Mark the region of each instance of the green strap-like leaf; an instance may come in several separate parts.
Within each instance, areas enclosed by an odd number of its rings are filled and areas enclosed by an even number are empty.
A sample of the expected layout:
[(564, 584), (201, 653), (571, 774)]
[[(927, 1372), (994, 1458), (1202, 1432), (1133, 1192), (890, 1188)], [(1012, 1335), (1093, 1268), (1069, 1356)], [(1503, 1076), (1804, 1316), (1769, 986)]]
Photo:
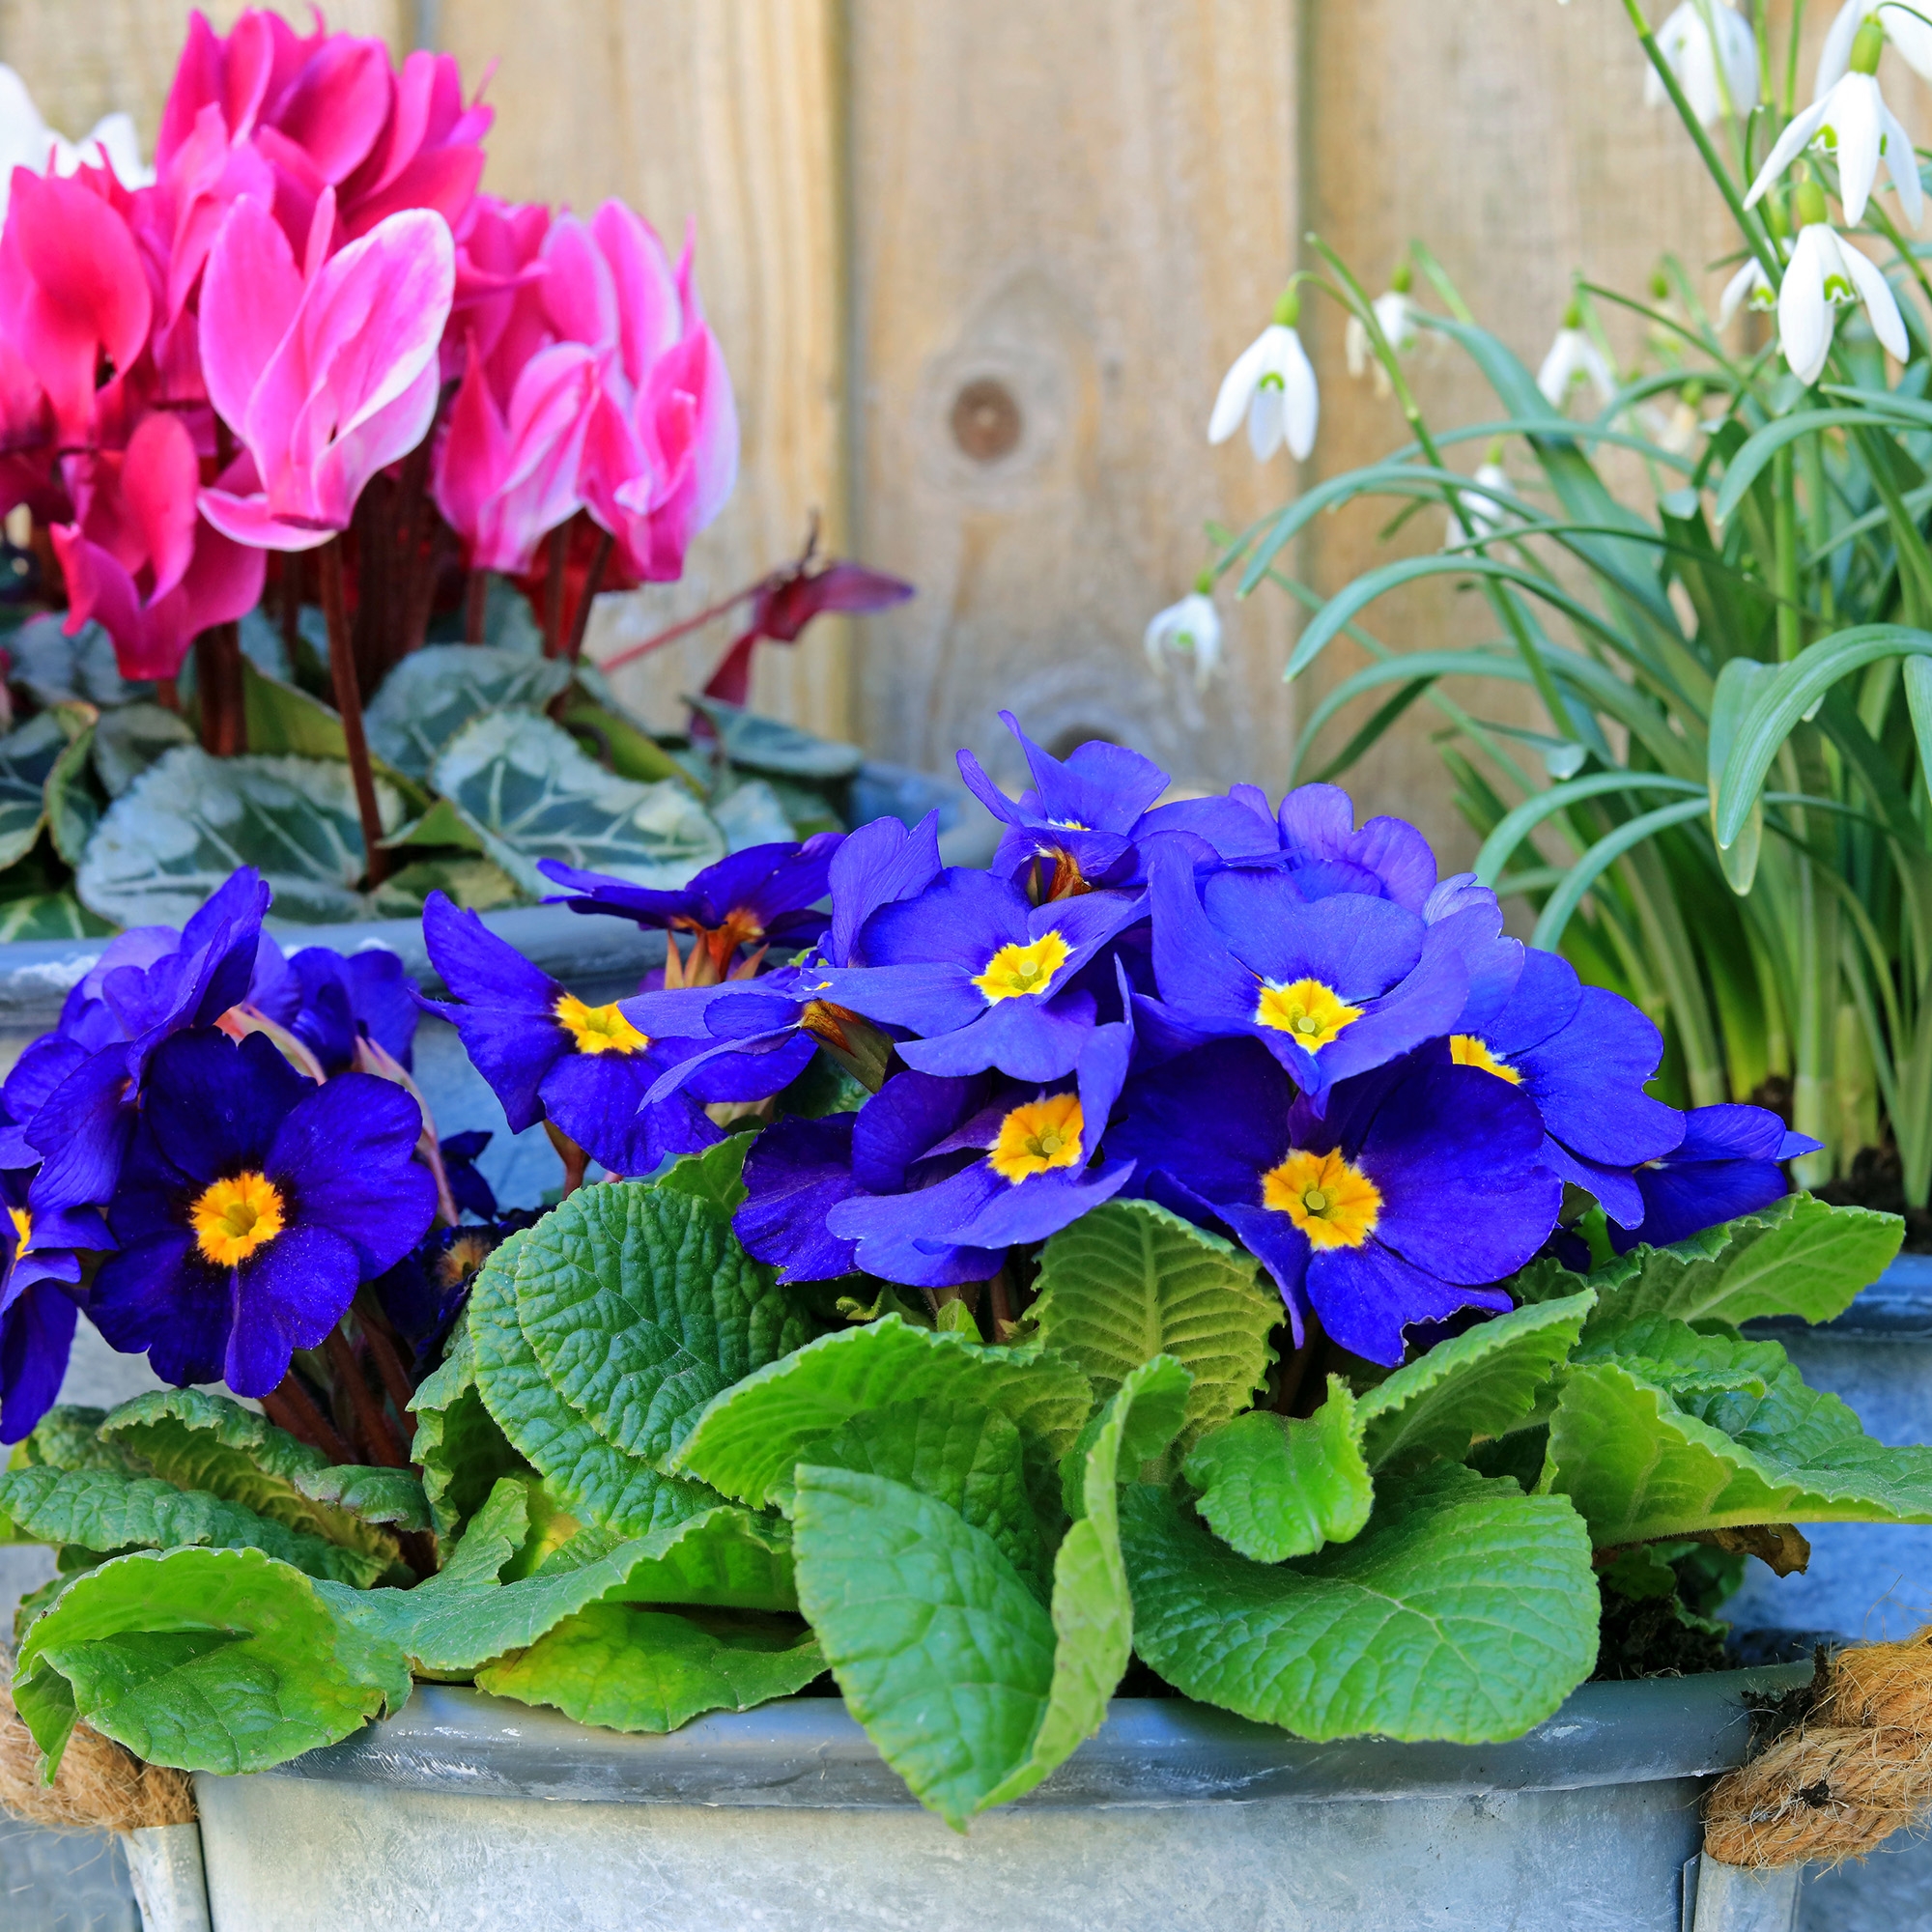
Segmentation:
[(1183, 1364), (1193, 1377), (1188, 1423), (1179, 1441), (1183, 1452), (1203, 1431), (1244, 1409), (1273, 1359), (1267, 1335), (1283, 1320), (1279, 1296), (1257, 1282), (1258, 1264), (1247, 1253), (1148, 1201), (1105, 1203), (1052, 1237), (1043, 1250), (1033, 1313), (1042, 1343), (1081, 1367), (1101, 1398), (1111, 1395), (1139, 1364), (1164, 1352)]

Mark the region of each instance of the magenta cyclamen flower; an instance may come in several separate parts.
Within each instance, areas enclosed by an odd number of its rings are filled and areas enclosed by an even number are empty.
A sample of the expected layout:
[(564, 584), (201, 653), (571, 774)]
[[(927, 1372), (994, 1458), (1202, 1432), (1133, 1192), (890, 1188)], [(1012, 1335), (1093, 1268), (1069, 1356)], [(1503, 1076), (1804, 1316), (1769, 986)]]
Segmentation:
[(304, 261), (298, 264), (271, 212), (248, 196), (233, 204), (209, 259), (201, 299), (201, 351), (210, 398), (253, 461), (258, 486), (253, 492), (205, 489), (200, 505), (211, 523), (240, 543), (285, 551), (312, 549), (345, 527), (368, 479), (421, 442), (435, 415), (440, 392), (438, 347), (450, 310), (455, 277), (454, 243), (446, 221), (428, 209), (398, 212), (330, 258), (326, 252), (335, 223), (333, 190), (325, 190), (317, 204)]

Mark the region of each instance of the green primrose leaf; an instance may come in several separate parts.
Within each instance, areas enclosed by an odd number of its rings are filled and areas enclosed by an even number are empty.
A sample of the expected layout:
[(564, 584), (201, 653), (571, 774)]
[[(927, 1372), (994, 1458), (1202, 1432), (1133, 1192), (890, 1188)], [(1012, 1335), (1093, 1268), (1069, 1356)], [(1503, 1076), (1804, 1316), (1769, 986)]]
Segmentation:
[(108, 1412), (98, 1407), (62, 1405), (47, 1411), (24, 1444), (26, 1463), (65, 1470), (99, 1469), (132, 1476), (151, 1472), (122, 1445), (99, 1435)]
[(258, 1548), (309, 1575), (365, 1587), (391, 1569), (392, 1557), (350, 1548), (298, 1530), (204, 1491), (179, 1489), (155, 1477), (130, 1477), (100, 1469), (71, 1471), (28, 1467), (0, 1474), (0, 1512), (34, 1540), (107, 1551), (139, 1548), (165, 1548), (193, 1545)]
[(1897, 1254), (1905, 1227), (1899, 1217), (1855, 1207), (1829, 1205), (1806, 1193), (1788, 1195), (1760, 1212), (1739, 1218), (1666, 1248), (1634, 1250), (1614, 1286), (1604, 1289), (1590, 1333), (1648, 1316), (1667, 1316), (1686, 1322), (1720, 1321), (1734, 1327), (1753, 1318), (1791, 1314), (1810, 1322), (1826, 1321), (1844, 1312), (1860, 1290), (1876, 1280)]
[(397, 769), (417, 780), (426, 780), (440, 751), (463, 725), (487, 713), (518, 708), (540, 713), (572, 680), (570, 662), (494, 645), (428, 644), (410, 653), (388, 672), (364, 712), (370, 749)]
[(1196, 1507), (1217, 1536), (1243, 1556), (1266, 1565), (1314, 1552), (1327, 1543), (1352, 1540), (1369, 1520), (1375, 1489), (1360, 1445), (1356, 1403), (1345, 1381), (1331, 1375), (1325, 1402), (1306, 1420), (1254, 1410), (1202, 1436), (1185, 1461), (1185, 1477), (1201, 1493)]
[(1697, 1333), (1681, 1321), (1652, 1316), (1587, 1342), (1568, 1375), (1550, 1425), (1548, 1486), (1576, 1504), (1599, 1548), (1766, 1522), (1932, 1521), (1932, 1447), (1889, 1447), (1865, 1435), (1855, 1413), (1835, 1396), (1809, 1389), (1778, 1345)]
[(835, 1433), (861, 1412), (897, 1403), (928, 1401), (999, 1409), (1055, 1460), (1073, 1443), (1092, 1405), (1091, 1384), (1075, 1366), (1053, 1354), (1025, 1355), (1007, 1349), (984, 1347), (956, 1333), (923, 1330), (891, 1314), (867, 1325), (825, 1336), (752, 1375), (712, 1403), (667, 1465), (757, 1508), (787, 1493), (794, 1464), (815, 1439)]
[(1247, 1253), (1147, 1201), (1114, 1201), (1095, 1208), (1051, 1238), (1043, 1250), (1033, 1315), (1043, 1345), (1068, 1357), (1090, 1377), (1099, 1397), (1111, 1395), (1138, 1364), (1165, 1352), (1183, 1364), (1193, 1376), (1188, 1425), (1179, 1439), (1183, 1453), (1204, 1431), (1244, 1409), (1274, 1358), (1266, 1338), (1283, 1318), (1279, 1296), (1257, 1283), (1258, 1264)]
[(1316, 1741), (1359, 1735), (1477, 1743), (1512, 1739), (1549, 1716), (1591, 1669), (1597, 1647), (1598, 1600), (1584, 1526), (1561, 1497), (1524, 1495), (1515, 1483), (1438, 1463), (1407, 1481), (1379, 1486), (1375, 1512), (1360, 1536), (1287, 1565), (1256, 1564), (1228, 1549), (1188, 1520), (1172, 1494), (1148, 1487), (1128, 1489), (1122, 1499), (1122, 1537), (1133, 1592), (1137, 1648), (1149, 1663), (1185, 1694)]
[[(511, 1446), (544, 1476), (559, 1501), (581, 1519), (627, 1536), (639, 1536), (697, 1515), (724, 1499), (702, 1484), (664, 1474), (651, 1462), (613, 1443), (589, 1417), (566, 1402), (529, 1344), (521, 1323), (517, 1279), (526, 1244), (537, 1229), (517, 1232), (493, 1251), (473, 1285), (467, 1314), (467, 1329), (473, 1343), (476, 1390)], [(546, 1271), (554, 1274), (553, 1247)]]
[(504, 1478), (470, 1520), (441, 1572), (411, 1590), (330, 1591), (327, 1598), (339, 1614), (402, 1650), (420, 1673), (464, 1674), (486, 1662), (527, 1647), (565, 1619), (599, 1602), (687, 1604), (757, 1610), (795, 1609), (789, 1531), (783, 1522), (724, 1504), (639, 1538), (620, 1541), (587, 1562), (544, 1566), (536, 1575), (509, 1581), (498, 1580), (526, 1543), (529, 1522), (527, 1490), (521, 1479)]
[[(76, 892), (91, 911), (123, 924), (185, 923), (240, 865), (255, 865), (274, 891), (275, 917), (283, 923), (325, 923), (368, 916), (366, 898), (355, 889), (366, 866), (352, 780), (346, 763), (284, 755), (210, 756), (196, 745), (171, 749), (126, 788), (104, 813), (76, 872)], [(377, 781), (379, 810), (385, 828), (400, 823), (403, 803), (393, 787)]]
[[(400, 1556), (397, 1542), (378, 1523), (399, 1523), (408, 1528), (428, 1526), (419, 1485), (405, 1472), (332, 1467), (324, 1453), (289, 1435), (232, 1399), (190, 1388), (153, 1391), (119, 1406), (99, 1423), (100, 1441), (120, 1448), (146, 1469), (182, 1489), (203, 1491), (237, 1503), (270, 1520), (355, 1549), (386, 1567)], [(358, 1505), (377, 1501), (378, 1512)]]
[(529, 1466), (514, 1448), (485, 1406), (476, 1385), (475, 1349), (467, 1309), (443, 1363), (418, 1385), (411, 1406), (417, 1422), (411, 1459), (419, 1469), (432, 1526), (439, 1536), (447, 1536), (485, 1503), (499, 1477), (528, 1472)]
[(1539, 1394), (1573, 1350), (1597, 1297), (1593, 1289), (1568, 1296), (1524, 1306), (1479, 1324), (1431, 1350), (1362, 1396), (1358, 1417), (1364, 1455), (1371, 1469), (1413, 1465), (1438, 1456), (1461, 1462), (1475, 1441), (1503, 1435), (1532, 1413)]
[(685, 1193), (710, 1202), (728, 1214), (746, 1200), (748, 1191), (742, 1179), (743, 1165), (755, 1137), (753, 1133), (734, 1134), (698, 1154), (681, 1156), (654, 1184), (658, 1187)]
[(719, 1618), (698, 1621), (679, 1614), (608, 1603), (594, 1605), (563, 1621), (518, 1656), (477, 1671), (478, 1689), (526, 1703), (556, 1707), (578, 1721), (624, 1732), (666, 1733), (709, 1710), (742, 1711), (801, 1690), (826, 1668), (817, 1641), (811, 1633)]
[(184, 1548), (119, 1556), (77, 1577), (25, 1634), (15, 1678), (15, 1700), (47, 1759), (50, 1778), (77, 1719), (151, 1763), (227, 1775), (264, 1769), (349, 1735), (373, 1716), (401, 1706), (412, 1685), (401, 1653), (341, 1622), (310, 1577), (258, 1549)]
[(725, 838), (684, 784), (669, 781), (645, 785), (617, 776), (594, 761), (561, 726), (532, 712), (500, 711), (474, 718), (441, 750), (431, 774), (432, 787), (456, 808), (482, 841), (484, 849), (529, 895), (540, 898), (550, 889), (534, 862), (548, 857), (656, 889), (675, 888), (725, 855)]

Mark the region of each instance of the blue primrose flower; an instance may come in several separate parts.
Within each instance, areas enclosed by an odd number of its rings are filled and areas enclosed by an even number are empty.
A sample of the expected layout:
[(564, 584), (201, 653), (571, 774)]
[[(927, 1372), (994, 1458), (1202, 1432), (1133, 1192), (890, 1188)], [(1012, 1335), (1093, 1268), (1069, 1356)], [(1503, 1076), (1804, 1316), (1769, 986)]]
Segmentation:
[[(26, 1205), (29, 1171), (0, 1171), (0, 1201), (7, 1214), (0, 1228), (0, 1443), (24, 1440), (56, 1401), (69, 1360), (76, 1321), (80, 1257), (72, 1250), (36, 1246), (31, 1213)], [(99, 1244), (109, 1244), (103, 1225)]]
[(1191, 834), (1220, 857), (1265, 856), (1276, 850), (1271, 826), (1257, 829), (1242, 802), (1227, 797), (1155, 804), (1170, 785), (1169, 775), (1139, 753), (1098, 740), (1083, 744), (1062, 762), (1028, 738), (1011, 712), (1001, 712), (1000, 719), (1021, 747), (1033, 783), (1016, 801), (1006, 797), (967, 749), (956, 753), (961, 778), (976, 797), (1006, 826), (991, 870), (1008, 879), (1031, 873), (1037, 899), (1056, 899), (1097, 887), (1130, 885), (1141, 877), (1137, 841), (1162, 832)]
[(1410, 823), (1392, 816), (1378, 816), (1355, 828), (1353, 803), (1341, 787), (1312, 782), (1286, 793), (1277, 813), (1270, 813), (1265, 794), (1253, 785), (1233, 785), (1229, 795), (1265, 828), (1265, 862), (1291, 878), (1303, 896), (1312, 900), (1345, 893), (1387, 898), (1421, 915), (1437, 884), (1437, 861), (1424, 835)]
[(724, 979), (741, 948), (755, 955), (768, 947), (791, 951), (816, 943), (826, 929), (829, 916), (818, 907), (827, 891), (828, 869), (845, 835), (826, 832), (803, 841), (761, 844), (734, 854), (697, 873), (685, 887), (670, 891), (645, 889), (606, 874), (575, 868), (555, 860), (539, 860), (539, 870), (568, 891), (546, 901), (567, 903), (577, 912), (624, 916), (643, 927), (694, 933), (698, 941), (690, 961), (683, 962), (686, 984), (706, 984)]
[(1189, 853), (1179, 841), (1164, 840), (1150, 853), (1154, 974), (1161, 998), (1181, 1025), (1207, 1037), (1251, 1034), (1272, 1053), (1318, 1110), (1333, 1083), (1370, 1071), (1450, 1031), (1469, 1006), (1472, 985), (1499, 994), (1520, 970), (1521, 947), (1501, 935), (1501, 917), (1492, 895), (1431, 923), (1390, 898), (1347, 891), (1308, 900), (1292, 874), (1273, 869), (1227, 869), (1213, 873), (1198, 888)]
[(1145, 895), (1099, 891), (1034, 906), (1018, 885), (985, 872), (950, 867), (919, 897), (884, 907), (866, 923), (863, 935), (868, 965), (805, 977), (811, 993), (867, 1018), (914, 1033), (898, 1049), (909, 1066), (929, 1074), (954, 1078), (994, 1068), (1025, 1081), (1054, 1081), (1073, 1071), (1097, 1019), (1094, 996), (1071, 982), (1112, 939), (1144, 913)]
[(710, 1100), (755, 1101), (777, 1094), (804, 1070), (821, 1041), (840, 1049), (848, 1045), (852, 1012), (817, 997), (822, 966), (856, 967), (867, 963), (863, 936), (873, 912), (919, 895), (940, 875), (936, 810), (911, 828), (893, 818), (876, 819), (846, 837), (828, 863), (831, 913), (810, 969), (787, 966), (753, 980), (642, 993), (619, 1003), (620, 1010), (639, 1031), (686, 1038), (693, 1055), (660, 1076), (647, 1098), (656, 1105), (688, 1085)]
[(251, 867), (237, 870), (182, 929), (139, 927), (118, 936), (70, 996), (56, 1029), (24, 1053), (0, 1093), (0, 1104), (22, 1127), (0, 1156), (5, 1166), (40, 1165), (28, 1197), (40, 1238), (50, 1246), (88, 1246), (99, 1222), (96, 1205), (109, 1201), (134, 1119), (136, 1088), (148, 1059), (163, 1040), (184, 1029), (208, 1026), (247, 996), (255, 972), (270, 890)]
[(1634, 1228), (1645, 1219), (1644, 1194), (1629, 1170), (1670, 1153), (1684, 1137), (1685, 1116), (1642, 1091), (1662, 1059), (1662, 1039), (1655, 1026), (1632, 1004), (1609, 990), (1582, 986), (1571, 963), (1553, 952), (1530, 951), (1515, 992), (1491, 1018), (1465, 1015), (1448, 1044), (1455, 1063), (1477, 1067), (1518, 1088), (1536, 1104), (1545, 1127), (1544, 1163), (1561, 1178), (1588, 1191), (1621, 1223)]
[(744, 1177), (749, 1195), (733, 1221), (747, 1252), (778, 1267), (784, 1280), (824, 1280), (858, 1271), (904, 1284), (931, 1288), (988, 1279), (1012, 1244), (1043, 1239), (1120, 1191), (1133, 1175), (1132, 1161), (1095, 1162), (1097, 1144), (1124, 1079), (1132, 1037), (1129, 1023), (1117, 1021), (1091, 1031), (1074, 1078), (1035, 1086), (985, 1073), (949, 1078), (909, 1071), (896, 1074), (855, 1115), (781, 1120), (761, 1133), (747, 1155)]
[(412, 1068), (413, 1041), (420, 1015), (412, 984), (397, 954), (379, 948), (342, 956), (326, 947), (307, 947), (283, 958), (272, 941), (264, 936), (262, 961), (244, 1005), (291, 1034), (311, 1052), (327, 1076), (350, 1069), (356, 1062), (358, 1045), (366, 1038), (406, 1071)]
[(1197, 1221), (1219, 1222), (1262, 1261), (1280, 1287), (1298, 1345), (1311, 1310), (1330, 1337), (1356, 1355), (1387, 1365), (1403, 1360), (1406, 1325), (1440, 1321), (1463, 1308), (1506, 1310), (1512, 1301), (1497, 1284), (1531, 1260), (1556, 1222), (1562, 1184), (1540, 1161), (1544, 1130), (1533, 1103), (1509, 1084), (1468, 1067), (1416, 1058), (1337, 1085), (1320, 1117), (1275, 1060), (1252, 1039), (1224, 1039), (1175, 1059), (1129, 1083), (1123, 1119), (1107, 1132), (1105, 1151), (1137, 1162), (1136, 1189)]
[(424, 1009), (454, 1025), (471, 1061), (495, 1093), (514, 1132), (546, 1119), (614, 1175), (648, 1175), (668, 1155), (699, 1151), (723, 1137), (702, 1111), (700, 1099), (725, 1097), (709, 1092), (696, 1099), (678, 1091), (651, 1102), (646, 1096), (659, 1078), (696, 1049), (696, 1042), (655, 1040), (635, 1026), (616, 1003), (593, 1007), (573, 995), (487, 927), (474, 911), (461, 910), (439, 891), (424, 905), (424, 934), (430, 960), (454, 999), (443, 1003), (416, 995)]
[(359, 1284), (385, 1271), (422, 1239), (436, 1211), (436, 1184), (414, 1156), (421, 1111), (404, 1089), (373, 1075), (347, 1072), (320, 1086), (296, 1071), (264, 1036), (235, 1040), (218, 1031), (198, 1029), (173, 1035), (154, 1051), (143, 1082), (140, 1121), (109, 1209), (109, 1227), (120, 1248), (103, 1263), (89, 1291), (88, 1312), (110, 1345), (126, 1352), (147, 1352), (157, 1376), (176, 1384), (221, 1379), (240, 1396), (266, 1396), (283, 1380), (294, 1350), (319, 1346), (348, 1307)]
[(1642, 1209), (1640, 1220), (1627, 1221), (1605, 1203), (1612, 1244), (1620, 1254), (1638, 1244), (1664, 1246), (1706, 1229), (1767, 1207), (1789, 1192), (1790, 1184), (1781, 1163), (1821, 1149), (1819, 1141), (1786, 1128), (1780, 1118), (1769, 1110), (1745, 1104), (1719, 1104), (1690, 1110), (1684, 1115), (1682, 1138), (1670, 1151), (1637, 1168), (1633, 1178)]

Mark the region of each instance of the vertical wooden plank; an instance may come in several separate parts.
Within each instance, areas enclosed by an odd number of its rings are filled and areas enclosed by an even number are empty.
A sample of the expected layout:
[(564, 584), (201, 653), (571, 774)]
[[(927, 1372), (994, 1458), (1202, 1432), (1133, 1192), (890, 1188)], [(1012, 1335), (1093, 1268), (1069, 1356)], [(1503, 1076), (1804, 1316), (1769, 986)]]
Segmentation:
[[(107, 112), (122, 110), (132, 114), (148, 153), (195, 0), (0, 0), (0, 59), (22, 74), (45, 121), (71, 137), (83, 133)], [(399, 53), (412, 45), (415, 0), (332, 0), (326, 14), (336, 30), (384, 37)], [(223, 32), (242, 10), (246, 0), (200, 0), (201, 8)], [(273, 9), (307, 30), (311, 10), (302, 0), (273, 0)]]
[[(440, 9), (440, 39), (472, 75), (501, 57), (488, 95), (497, 110), (485, 186), (510, 198), (565, 201), (585, 212), (614, 194), (645, 213), (676, 249), (688, 215), (696, 222), (698, 285), (734, 379), (743, 430), (741, 478), (730, 507), (694, 547), (684, 581), (600, 606), (588, 647), (599, 656), (721, 596), (797, 552), (812, 510), (821, 513), (824, 546), (838, 552), (849, 544), (842, 412), (845, 392), (844, 256), (840, 216), (840, 64), (838, 0), (734, 0), (734, 5), (695, 7), (670, 0), (548, 0), (541, 32), (531, 32), (531, 7), (509, 0), (464, 0)], [(752, 698), (755, 707), (838, 736), (851, 731), (848, 627), (823, 620), (798, 648), (761, 651)], [(673, 646), (622, 675), (624, 693), (657, 719), (675, 720), (678, 695), (699, 687), (730, 634), (716, 628), (694, 643)]]
[(1228, 607), (1230, 674), (1204, 694), (1149, 670), (1140, 642), (1149, 616), (1186, 590), (1209, 552), (1202, 526), (1215, 516), (1239, 524), (1287, 493), (1286, 468), (1258, 469), (1244, 444), (1210, 452), (1204, 432), (1219, 374), (1264, 322), (1294, 256), (1293, 10), (1272, 0), (986, 0), (968, 6), (852, 0), (850, 10), (858, 525), (867, 556), (918, 582), (920, 599), (865, 629), (859, 706), (867, 744), (907, 762), (939, 767), (969, 744), (1006, 777), (1020, 767), (995, 712), (1009, 705), (1040, 740), (1063, 746), (1095, 734), (1142, 746), (1184, 781), (1278, 776), (1294, 705), (1279, 680), (1290, 628), (1278, 602)]

